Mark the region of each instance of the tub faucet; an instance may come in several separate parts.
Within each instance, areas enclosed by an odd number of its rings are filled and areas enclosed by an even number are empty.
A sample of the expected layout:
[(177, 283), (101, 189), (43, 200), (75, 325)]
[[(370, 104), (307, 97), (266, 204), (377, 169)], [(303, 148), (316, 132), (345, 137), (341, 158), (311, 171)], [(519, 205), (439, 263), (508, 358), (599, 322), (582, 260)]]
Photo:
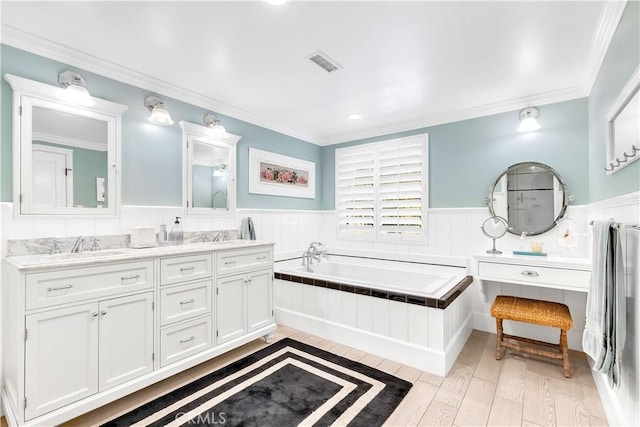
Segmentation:
[(310, 267), (315, 259), (319, 264), (322, 258), (327, 258), (327, 251), (325, 247), (322, 243), (318, 242), (312, 242), (307, 249), (302, 255), (302, 265), (305, 266), (307, 271), (311, 271)]
[(85, 237), (81, 236), (79, 236), (71, 250), (71, 253), (82, 253), (84, 248), (83, 246), (85, 241)]

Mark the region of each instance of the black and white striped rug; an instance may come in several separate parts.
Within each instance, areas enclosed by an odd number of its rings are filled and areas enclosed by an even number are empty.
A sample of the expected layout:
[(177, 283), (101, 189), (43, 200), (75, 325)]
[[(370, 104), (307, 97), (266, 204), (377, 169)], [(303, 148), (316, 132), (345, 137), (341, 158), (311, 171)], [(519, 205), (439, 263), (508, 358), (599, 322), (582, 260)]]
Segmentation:
[(411, 388), (411, 383), (365, 365), (297, 341), (286, 338), (171, 392), (102, 425), (105, 426), (294, 426), (298, 425), (317, 426), (337, 425), (368, 426), (382, 425)]

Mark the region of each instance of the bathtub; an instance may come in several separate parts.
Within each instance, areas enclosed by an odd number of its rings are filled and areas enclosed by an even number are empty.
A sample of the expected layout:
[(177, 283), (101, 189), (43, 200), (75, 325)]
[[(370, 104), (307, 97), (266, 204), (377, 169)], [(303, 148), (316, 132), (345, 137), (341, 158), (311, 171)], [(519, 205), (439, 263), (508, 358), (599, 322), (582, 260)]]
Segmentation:
[(350, 260), (332, 261), (313, 264), (308, 269), (304, 265), (293, 268), (285, 268), (281, 271), (332, 282), (349, 284), (366, 287), (372, 289), (410, 294), (436, 298), (440, 297), (465, 278), (465, 275), (460, 275), (458, 271), (453, 271), (449, 273), (439, 273), (426, 271), (422, 272), (402, 270), (400, 266), (383, 268), (360, 265)]
[(471, 297), (467, 289), (473, 280), (463, 265), (440, 265), (417, 262), (403, 262), (367, 257), (341, 256), (331, 255), (328, 260), (312, 264), (309, 269), (301, 265), (301, 259), (275, 262), (274, 301), (276, 322), (291, 327), (392, 360), (443, 376), (449, 371), (472, 330)]

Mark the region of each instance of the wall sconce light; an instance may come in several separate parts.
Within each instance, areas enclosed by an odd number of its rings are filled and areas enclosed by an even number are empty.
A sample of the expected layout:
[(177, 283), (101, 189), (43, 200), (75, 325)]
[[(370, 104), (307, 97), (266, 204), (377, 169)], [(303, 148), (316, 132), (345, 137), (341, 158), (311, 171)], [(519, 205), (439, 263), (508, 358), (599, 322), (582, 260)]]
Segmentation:
[(70, 71), (59, 73), (58, 81), (60, 86), (66, 89), (61, 96), (65, 101), (78, 105), (85, 106), (93, 106), (95, 103), (92, 98), (86, 87), (86, 82), (80, 74)]
[(148, 119), (149, 122), (158, 125), (171, 125), (174, 123), (171, 118), (169, 113), (160, 99), (154, 96), (150, 96), (145, 99), (145, 105), (151, 113)]
[(228, 135), (225, 128), (220, 124), (220, 121), (215, 114), (210, 113), (205, 115), (204, 120), (205, 125), (211, 129), (214, 136), (222, 138), (226, 138)]
[(518, 132), (528, 132), (537, 130), (541, 127), (537, 120), (539, 116), (539, 110), (534, 107), (524, 108), (519, 114), (520, 124), (517, 129)]
[(214, 166), (213, 169), (213, 176), (222, 176), (225, 174), (226, 170), (226, 165), (224, 164), (220, 164), (222, 165)]

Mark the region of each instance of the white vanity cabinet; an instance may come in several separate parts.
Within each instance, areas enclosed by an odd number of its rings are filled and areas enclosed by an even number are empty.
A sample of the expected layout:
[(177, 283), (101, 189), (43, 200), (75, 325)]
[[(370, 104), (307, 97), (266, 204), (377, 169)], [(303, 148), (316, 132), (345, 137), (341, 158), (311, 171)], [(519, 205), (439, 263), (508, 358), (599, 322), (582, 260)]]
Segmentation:
[(123, 251), (116, 257), (94, 258), (92, 253), (74, 259), (70, 254), (14, 257), (4, 261), (2, 291), (4, 376), (2, 386), (2, 404), (9, 425), (32, 426), (60, 424), (226, 352), (260, 337), (270, 338), (276, 328), (273, 315), (273, 244), (266, 242), (238, 242), (219, 244), (205, 244)]
[[(24, 325), (22, 345), (10, 346), (6, 354), (7, 360), (18, 368), (13, 398), (22, 403), (26, 421), (153, 371), (154, 344), (153, 313), (153, 261), (138, 262), (109, 264), (97, 267), (57, 269), (23, 274), (15, 272), (15, 278), (8, 283), (10, 296), (15, 296), (22, 305), (5, 304), (7, 325)], [(21, 364), (23, 368), (24, 384), (19, 380)], [(13, 378), (13, 372), (6, 377)]]
[(274, 323), (273, 310), (273, 283), (272, 252), (264, 248), (245, 250), (227, 251), (216, 254), (216, 265), (223, 271), (217, 275), (216, 285), (216, 344), (219, 345)]

